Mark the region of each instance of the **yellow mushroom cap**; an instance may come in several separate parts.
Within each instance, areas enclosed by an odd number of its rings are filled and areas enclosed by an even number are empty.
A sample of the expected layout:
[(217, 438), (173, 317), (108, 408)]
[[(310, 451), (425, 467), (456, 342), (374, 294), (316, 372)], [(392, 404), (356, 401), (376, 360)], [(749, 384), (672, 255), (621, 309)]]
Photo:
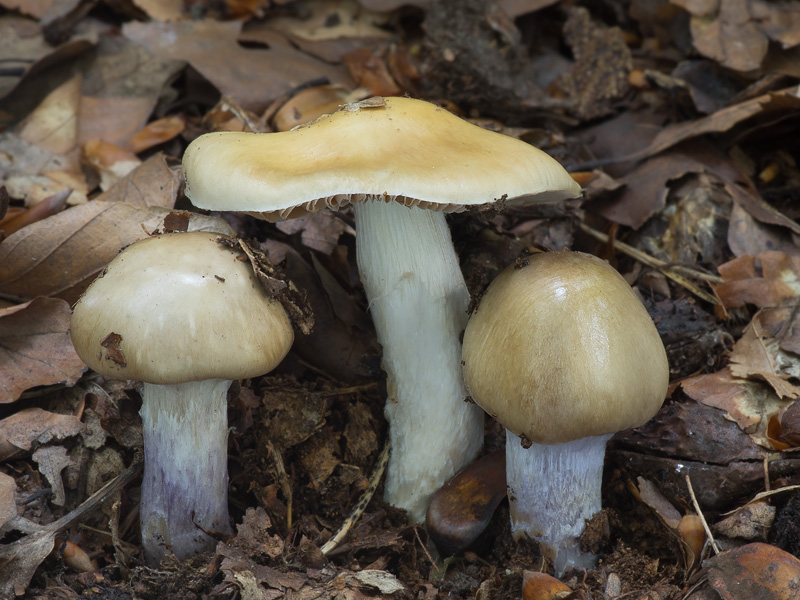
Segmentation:
[(601, 259), (582, 253), (565, 251), (531, 256), (526, 267), (509, 267), (492, 282), (468, 324), (463, 341), (464, 376), (471, 397), (514, 434), (540, 444), (559, 444), (586, 437), (603, 435), (644, 424), (655, 415), (665, 399), (669, 377), (668, 361), (661, 339), (644, 306), (621, 275)]
[(295, 217), (324, 208), (333, 208), (375, 197), (447, 212), (459, 211), (465, 206), (491, 203), (504, 197), (522, 202), (554, 200), (579, 196), (581, 188), (555, 159), (523, 141), (478, 127), (429, 102), (391, 96), (368, 104), (347, 105), (337, 112), (290, 131), (265, 134), (225, 132), (204, 134), (192, 142), (187, 149), (183, 161), (187, 195), (195, 206), (203, 209), (245, 211), (273, 221)]
[(174, 384), (211, 379), (233, 380), (261, 375), (274, 369), (287, 354), (293, 342), (293, 333), (288, 316), (280, 303), (269, 297), (257, 280), (249, 262), (237, 259), (243, 253), (218, 242), (220, 234), (194, 232), (169, 234), (147, 238), (128, 247), (111, 262), (102, 276), (95, 280), (75, 305), (71, 322), (71, 337), (77, 353), (90, 368), (105, 375), (157, 384)]

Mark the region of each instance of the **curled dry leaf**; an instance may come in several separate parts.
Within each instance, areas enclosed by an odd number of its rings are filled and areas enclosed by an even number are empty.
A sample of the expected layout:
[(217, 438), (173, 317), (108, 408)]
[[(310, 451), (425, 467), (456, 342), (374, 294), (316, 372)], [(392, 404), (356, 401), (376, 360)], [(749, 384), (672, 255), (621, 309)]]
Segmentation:
[(68, 333), (71, 311), (69, 305), (62, 300), (42, 297), (21, 305), (0, 310), (0, 403), (14, 402), (25, 390), (38, 386), (59, 383), (72, 385), (78, 380), (85, 367), (75, 352)]
[(65, 448), (61, 446), (42, 446), (33, 452), (32, 459), (39, 465), (38, 469), (48, 482), (52, 490), (52, 503), (58, 506), (63, 506), (65, 502), (65, 494), (64, 485), (61, 476), (61, 471), (70, 465), (71, 461)]
[(30, 450), (34, 443), (45, 444), (52, 440), (62, 440), (80, 434), (85, 427), (77, 417), (48, 412), (40, 408), (28, 408), (20, 411), (0, 421), (0, 461), (6, 461), (19, 456)]
[(285, 274), (274, 267), (265, 253), (260, 250), (257, 245), (251, 244), (243, 240), (238, 240), (239, 245), (247, 256), (261, 284), (270, 296), (280, 301), (293, 323), (302, 332), (307, 335), (312, 331), (314, 324), (314, 316), (305, 291), (298, 289), (296, 285), (285, 278)]
[(179, 116), (169, 116), (153, 121), (137, 132), (126, 144), (126, 149), (135, 154), (151, 148), (168, 141), (174, 138), (184, 131), (186, 125), (184, 119)]

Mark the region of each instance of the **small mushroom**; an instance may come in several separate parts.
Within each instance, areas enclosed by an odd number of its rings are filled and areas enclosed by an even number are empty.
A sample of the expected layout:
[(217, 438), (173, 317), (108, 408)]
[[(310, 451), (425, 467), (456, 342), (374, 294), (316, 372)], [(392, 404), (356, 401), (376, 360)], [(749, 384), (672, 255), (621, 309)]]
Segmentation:
[(199, 209), (244, 211), (274, 222), (326, 208), (337, 209), (354, 202), (359, 269), (380, 344), (389, 397), (385, 406), (392, 448), (385, 486), (385, 500), (408, 511), (413, 521), (423, 521), (431, 494), (479, 454), (483, 440), (483, 412), (464, 401), (466, 395), (460, 372), (461, 347), (458, 339), (466, 323), (468, 293), (443, 213), (486, 204), (505, 198), (519, 203), (576, 197), (581, 187), (548, 155), (525, 142), (477, 127), (428, 102), (404, 98), (377, 98), (351, 105), (292, 131), (266, 134), (224, 132), (204, 134), (190, 144), (183, 159), (187, 195)]
[(116, 257), (76, 303), (71, 322), (71, 337), (77, 353), (90, 368), (103, 375), (142, 382), (142, 415), (145, 460), (140, 511), (143, 548), (148, 565), (157, 566), (169, 548), (180, 560), (214, 548), (217, 541), (206, 532), (230, 532), (227, 502), (227, 392), (233, 380), (258, 376), (273, 370), (289, 351), (294, 335), (284, 307), (265, 293), (248, 262), (239, 260), (239, 253), (218, 241), (225, 236), (196, 232), (149, 237), (128, 247)]
[(569, 567), (591, 567), (595, 556), (580, 552), (579, 541), (587, 520), (601, 510), (601, 484), (606, 441), (617, 431), (644, 424), (658, 411), (666, 395), (669, 373), (665, 350), (654, 325), (642, 303), (619, 273), (605, 262), (587, 254), (567, 251), (535, 255), (503, 271), (490, 285), (466, 327), (463, 346), (464, 376), (472, 398), (507, 429), (507, 476), (513, 537), (529, 536), (539, 542), (544, 554), (553, 560), (558, 575)]

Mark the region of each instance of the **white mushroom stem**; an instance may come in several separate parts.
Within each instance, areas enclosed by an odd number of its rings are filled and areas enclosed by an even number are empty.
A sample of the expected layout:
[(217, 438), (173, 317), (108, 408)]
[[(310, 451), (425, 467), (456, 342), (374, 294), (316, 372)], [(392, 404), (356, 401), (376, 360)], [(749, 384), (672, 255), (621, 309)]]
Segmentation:
[(202, 531), (230, 533), (227, 494), (227, 393), (232, 381), (215, 379), (174, 385), (143, 384), (143, 402), (141, 411), (145, 457), (140, 512), (143, 546), (146, 562), (153, 567), (159, 565), (167, 548), (181, 560), (215, 548), (216, 540)]
[(596, 556), (580, 552), (579, 539), (585, 528), (585, 522), (601, 510), (602, 476), (606, 442), (613, 436), (605, 435), (584, 438), (561, 444), (551, 445), (533, 444), (528, 448), (524, 448), (519, 437), (506, 429), (506, 469), (512, 533), (515, 539), (527, 536), (539, 542), (544, 555), (553, 561), (556, 575), (560, 576), (568, 567), (589, 568), (594, 567)]
[(382, 364), (387, 377), (388, 397), (385, 412), (390, 427), (391, 455), (387, 469), (384, 498), (390, 504), (406, 509), (414, 521), (423, 522), (431, 495), (458, 471), (476, 457), (483, 444), (483, 410), (465, 401), (466, 393), (461, 374), (461, 334), (466, 324), (469, 296), (452, 243), (445, 216), (441, 213), (379, 200), (354, 204), (357, 235), (357, 259), (378, 339), (383, 349)]

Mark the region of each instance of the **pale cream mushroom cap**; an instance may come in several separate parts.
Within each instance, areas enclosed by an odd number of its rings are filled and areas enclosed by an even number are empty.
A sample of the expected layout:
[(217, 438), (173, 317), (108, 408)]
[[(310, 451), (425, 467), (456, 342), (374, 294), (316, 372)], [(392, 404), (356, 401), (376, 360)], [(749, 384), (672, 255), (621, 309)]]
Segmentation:
[(525, 267), (510, 266), (491, 283), (467, 326), (463, 343), (464, 375), (471, 397), (510, 431), (537, 444), (559, 444), (586, 437), (608, 434), (646, 423), (660, 408), (666, 395), (669, 376), (668, 363), (663, 345), (649, 314), (623, 277), (603, 260), (587, 254), (565, 251), (532, 255)]
[(187, 195), (195, 206), (203, 209), (245, 211), (276, 222), (325, 208), (337, 209), (349, 203), (376, 197), (409, 205), (449, 212), (460, 210), (465, 206), (490, 203), (503, 197), (523, 203), (527, 200), (546, 201), (579, 196), (580, 187), (554, 158), (523, 141), (478, 127), (427, 101), (396, 97), (378, 99), (375, 106), (351, 105), (292, 131), (266, 134), (226, 132), (203, 134), (189, 145), (183, 159)]
[[(238, 259), (244, 253), (218, 243), (219, 234), (195, 232), (160, 235), (142, 240), (128, 247), (111, 262), (102, 276), (95, 280), (75, 305), (71, 323), (71, 336), (77, 353), (86, 364), (98, 373), (156, 384), (174, 384), (211, 379), (235, 380), (265, 374), (277, 366), (288, 352), (293, 341), (293, 331), (288, 317), (280, 302), (270, 298), (258, 282), (249, 262)], [(120, 336), (118, 341), (108, 337), (112, 333)]]

